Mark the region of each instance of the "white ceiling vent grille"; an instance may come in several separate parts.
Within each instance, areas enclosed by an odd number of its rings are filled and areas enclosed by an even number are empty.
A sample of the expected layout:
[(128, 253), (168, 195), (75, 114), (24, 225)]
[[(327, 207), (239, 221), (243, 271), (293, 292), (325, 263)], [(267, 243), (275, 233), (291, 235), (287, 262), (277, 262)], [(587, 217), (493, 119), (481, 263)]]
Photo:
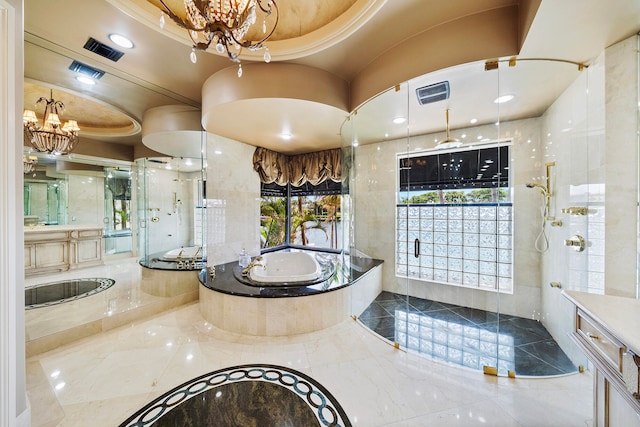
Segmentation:
[(421, 87), (416, 89), (416, 94), (420, 105), (423, 105), (436, 102), (443, 100), (448, 99), (450, 94), (450, 87), (448, 81), (445, 81)]

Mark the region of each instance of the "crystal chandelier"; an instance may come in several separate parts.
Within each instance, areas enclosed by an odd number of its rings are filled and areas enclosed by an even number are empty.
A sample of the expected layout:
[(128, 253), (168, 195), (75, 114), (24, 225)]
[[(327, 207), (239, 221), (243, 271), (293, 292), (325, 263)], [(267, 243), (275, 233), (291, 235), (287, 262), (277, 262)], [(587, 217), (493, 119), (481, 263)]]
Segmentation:
[(64, 104), (60, 101), (54, 100), (51, 92), (51, 98), (40, 97), (36, 103), (36, 106), (44, 103), (45, 107), (42, 126), (37, 125), (38, 120), (34, 111), (30, 110), (25, 110), (23, 116), (24, 131), (25, 136), (37, 151), (56, 155), (67, 154), (72, 151), (75, 145), (78, 141), (78, 132), (80, 129), (75, 120), (69, 120), (61, 127), (61, 122), (59, 116), (64, 109)]
[[(194, 64), (197, 60), (195, 50), (206, 51), (213, 42), (217, 52), (221, 54), (226, 53), (230, 60), (239, 64), (238, 76), (242, 76), (242, 69), (239, 58), (242, 48), (247, 48), (253, 52), (265, 48), (264, 59), (266, 63), (270, 62), (271, 58), (268, 48), (263, 44), (271, 37), (278, 23), (278, 8), (275, 0), (184, 0), (184, 13), (173, 11), (167, 4), (168, 0), (159, 0), (163, 7), (163, 13), (160, 19), (160, 26), (164, 27), (164, 12), (181, 27), (186, 29), (194, 44), (190, 56), (191, 60)], [(263, 17), (262, 31), (264, 35), (259, 41), (245, 40), (249, 28), (256, 22), (258, 9), (262, 13)], [(275, 20), (272, 29), (267, 33), (267, 17), (271, 15), (272, 11), (275, 11)]]
[(38, 158), (34, 156), (27, 156), (23, 155), (23, 170), (24, 174), (28, 174), (34, 171), (38, 161)]

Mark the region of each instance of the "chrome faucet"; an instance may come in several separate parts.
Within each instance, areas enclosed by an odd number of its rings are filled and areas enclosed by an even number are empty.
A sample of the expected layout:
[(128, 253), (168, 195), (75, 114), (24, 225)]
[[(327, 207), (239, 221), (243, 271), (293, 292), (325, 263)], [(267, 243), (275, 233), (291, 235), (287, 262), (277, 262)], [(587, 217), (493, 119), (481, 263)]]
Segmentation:
[(242, 276), (247, 276), (252, 268), (257, 267), (255, 266), (260, 266), (264, 269), (266, 269), (266, 265), (260, 263), (263, 259), (263, 257), (262, 256), (258, 256), (249, 263), (242, 271)]

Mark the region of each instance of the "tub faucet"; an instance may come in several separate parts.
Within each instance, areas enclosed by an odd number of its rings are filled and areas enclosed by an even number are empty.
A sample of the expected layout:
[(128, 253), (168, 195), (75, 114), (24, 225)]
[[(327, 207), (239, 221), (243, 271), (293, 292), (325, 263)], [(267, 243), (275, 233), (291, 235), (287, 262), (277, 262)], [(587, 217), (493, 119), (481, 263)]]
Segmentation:
[(265, 270), (266, 266), (260, 262), (264, 259), (263, 258), (262, 256), (258, 256), (249, 263), (242, 271), (242, 276), (247, 276), (252, 268), (256, 267), (257, 266), (261, 266)]

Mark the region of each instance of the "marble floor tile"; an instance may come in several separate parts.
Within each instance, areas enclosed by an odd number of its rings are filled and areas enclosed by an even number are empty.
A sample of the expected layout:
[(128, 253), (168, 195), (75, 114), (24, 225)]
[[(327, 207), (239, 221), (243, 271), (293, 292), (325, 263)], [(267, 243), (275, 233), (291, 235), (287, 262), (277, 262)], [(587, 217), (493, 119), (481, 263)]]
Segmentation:
[(359, 321), (381, 337), (404, 348), (437, 360), (479, 370), (486, 366), (497, 367), (500, 374), (505, 375), (511, 370), (520, 376), (552, 376), (577, 372), (577, 369), (540, 322), (533, 320), (411, 297), (383, 291), (359, 317)]
[[(479, 425), (502, 426), (579, 426), (589, 422), (591, 417), (591, 373), (585, 373), (543, 379), (495, 377), (484, 375), (479, 371), (436, 361), (412, 351), (397, 349), (359, 322), (349, 319), (323, 331), (286, 337), (253, 337), (229, 333), (213, 327), (202, 318), (196, 302), (117, 328), (88, 337), (27, 359), (27, 379), (33, 426), (104, 427), (117, 426), (147, 403), (192, 378), (223, 368), (248, 363), (265, 363), (289, 367), (308, 375), (325, 387), (340, 403), (354, 426), (456, 426)], [(448, 316), (449, 328), (479, 344), (481, 335), (493, 332), (452, 322)], [(452, 307), (413, 301), (411, 305), (420, 313), (435, 308), (450, 311)], [(452, 349), (463, 350), (474, 345), (447, 340)], [(403, 323), (428, 328), (416, 321), (410, 312)], [(543, 350), (529, 347), (531, 357), (538, 357)]]

